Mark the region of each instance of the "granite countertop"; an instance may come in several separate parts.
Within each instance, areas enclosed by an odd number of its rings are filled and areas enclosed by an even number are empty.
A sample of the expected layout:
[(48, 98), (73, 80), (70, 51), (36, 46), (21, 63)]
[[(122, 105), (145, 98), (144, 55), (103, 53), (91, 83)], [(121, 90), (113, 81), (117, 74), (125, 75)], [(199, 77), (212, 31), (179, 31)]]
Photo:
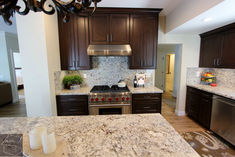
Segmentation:
[[(80, 89), (74, 90), (65, 89), (56, 91), (56, 95), (87, 95), (89, 94), (92, 87), (81, 87)], [(131, 86), (128, 86), (128, 89), (129, 87), (131, 93), (135, 94), (146, 93), (162, 93), (164, 92), (160, 89), (156, 87), (139, 87), (135, 88)]]
[(71, 157), (84, 156), (157, 156), (200, 157), (194, 150), (174, 129), (160, 114), (147, 114), (145, 115), (123, 115), (101, 116), (87, 116), (65, 117), (52, 117), (30, 118), (0, 118), (0, 134), (14, 134), (27, 133), (36, 126), (44, 126), (48, 127), (49, 132), (54, 131), (56, 135), (64, 138), (67, 143), (68, 149)]
[(235, 101), (235, 89), (231, 88), (223, 87), (220, 86), (214, 87), (208, 85), (194, 84), (187, 84), (187, 86), (193, 87), (201, 90), (209, 92), (215, 94), (226, 97), (232, 99), (234, 99)]
[(160, 89), (156, 87), (139, 87), (135, 88), (131, 86), (128, 86), (128, 87), (130, 90), (132, 94), (136, 94), (147, 93), (162, 93), (164, 92)]
[(56, 95), (88, 95), (90, 93), (91, 87), (81, 87), (80, 89), (72, 90), (67, 89), (59, 90), (56, 91)]

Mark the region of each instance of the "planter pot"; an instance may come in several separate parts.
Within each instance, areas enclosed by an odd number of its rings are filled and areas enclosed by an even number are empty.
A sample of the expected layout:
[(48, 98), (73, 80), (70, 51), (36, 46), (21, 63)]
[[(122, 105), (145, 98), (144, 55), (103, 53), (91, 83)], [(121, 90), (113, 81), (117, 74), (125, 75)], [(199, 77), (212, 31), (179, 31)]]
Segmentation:
[(80, 89), (80, 85), (71, 85), (70, 88), (70, 90)]

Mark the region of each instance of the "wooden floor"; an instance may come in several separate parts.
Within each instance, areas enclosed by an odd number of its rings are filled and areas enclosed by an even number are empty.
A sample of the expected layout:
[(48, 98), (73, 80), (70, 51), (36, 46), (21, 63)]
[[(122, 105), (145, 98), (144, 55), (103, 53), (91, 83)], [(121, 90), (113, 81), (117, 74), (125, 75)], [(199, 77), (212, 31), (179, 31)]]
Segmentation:
[(205, 129), (189, 118), (190, 117), (184, 116), (177, 116), (175, 113), (175, 108), (170, 105), (169, 105), (164, 102), (167, 102), (163, 100), (162, 107), (162, 114), (165, 119), (180, 133), (188, 132), (199, 131), (205, 131)]
[(19, 93), (19, 102), (14, 103), (10, 104), (5, 104), (7, 105), (0, 106), (0, 117), (23, 117), (27, 116), (26, 109), (26, 107), (23, 90), (21, 90), (17, 93)]

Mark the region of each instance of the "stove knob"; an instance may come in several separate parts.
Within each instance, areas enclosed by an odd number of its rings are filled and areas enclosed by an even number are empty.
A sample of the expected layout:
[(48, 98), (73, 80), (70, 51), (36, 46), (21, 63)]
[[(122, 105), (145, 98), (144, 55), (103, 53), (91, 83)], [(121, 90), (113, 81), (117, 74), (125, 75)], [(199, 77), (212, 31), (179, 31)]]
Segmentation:
[(125, 97), (122, 97), (122, 100), (125, 101)]
[(126, 98), (127, 102), (130, 98), (128, 97)]
[(97, 98), (94, 100), (98, 101), (100, 99)]
[(107, 99), (110, 101), (113, 99), (111, 98)]
[(116, 98), (116, 101), (120, 100), (118, 99), (120, 98)]
[(104, 101), (106, 99), (103, 98), (100, 100)]
[(95, 101), (93, 100), (95, 99), (91, 98), (91, 102)]

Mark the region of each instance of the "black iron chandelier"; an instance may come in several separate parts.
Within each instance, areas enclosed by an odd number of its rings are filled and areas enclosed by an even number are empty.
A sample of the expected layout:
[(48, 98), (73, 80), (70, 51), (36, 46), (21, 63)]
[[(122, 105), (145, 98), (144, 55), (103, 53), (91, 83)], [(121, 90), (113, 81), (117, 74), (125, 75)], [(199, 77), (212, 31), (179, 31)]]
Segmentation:
[(43, 12), (46, 14), (50, 15), (54, 14), (56, 9), (64, 18), (64, 22), (68, 22), (69, 20), (70, 14), (80, 13), (80, 12), (85, 10), (89, 7), (90, 7), (93, 2), (94, 4), (94, 8), (92, 14), (96, 11), (97, 3), (101, 1), (102, 0), (51, 0), (54, 4), (54, 6), (50, 4), (47, 4), (48, 10), (44, 9), (46, 8), (46, 3), (49, 0), (21, 0), (24, 4), (24, 8), (18, 5), (18, 1), (21, 1), (19, 0), (0, 0), (0, 16), (2, 16), (5, 22), (9, 25), (13, 24), (11, 23), (13, 22), (9, 19), (17, 12), (21, 15), (27, 15), (29, 12), (31, 10), (35, 12)]

